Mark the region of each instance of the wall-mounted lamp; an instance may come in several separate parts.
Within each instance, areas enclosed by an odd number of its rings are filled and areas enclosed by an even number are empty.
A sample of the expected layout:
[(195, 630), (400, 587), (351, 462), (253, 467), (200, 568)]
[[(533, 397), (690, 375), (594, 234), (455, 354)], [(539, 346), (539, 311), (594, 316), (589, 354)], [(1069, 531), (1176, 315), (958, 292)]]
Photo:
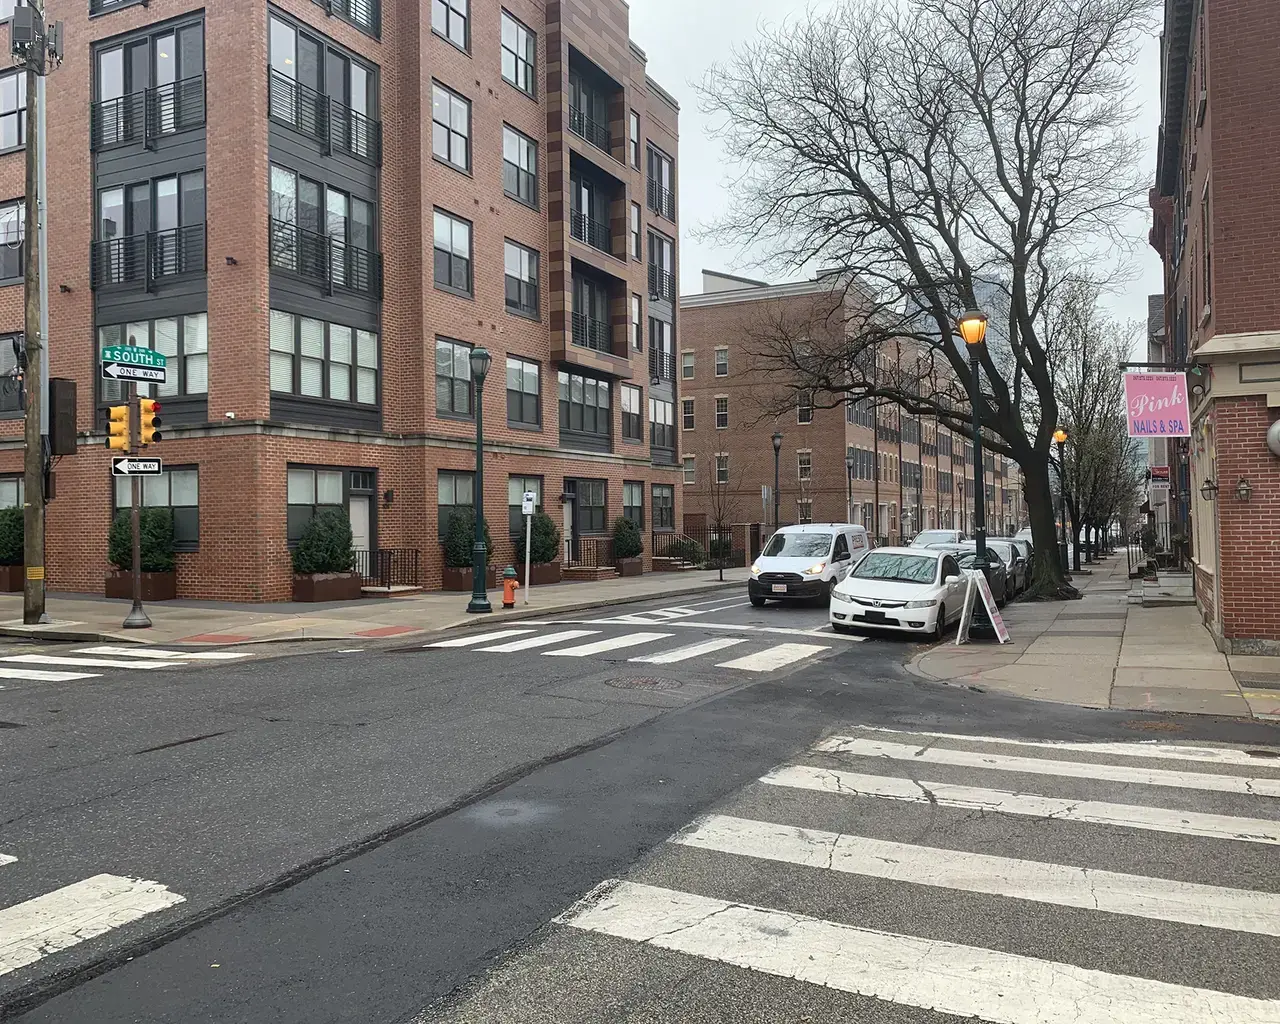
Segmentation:
[(1202, 498), (1206, 501), (1212, 501), (1216, 499), (1220, 488), (1216, 482), (1206, 479), (1200, 490)]
[(60, 293), (64, 294), (68, 294), (72, 292), (72, 288), (68, 285), (64, 283), (59, 285), (59, 289)]
[(230, 256), (225, 256), (226, 266), (234, 266), (238, 265), (238, 261), (234, 257)]
[(383, 494), (384, 507), (391, 507), (394, 499), (395, 493), (394, 489), (387, 489)]
[(1249, 502), (1252, 494), (1252, 488), (1247, 479), (1241, 476), (1235, 489), (1235, 493), (1241, 502)]
[(1198, 383), (1192, 386), (1191, 391), (1192, 395), (1197, 398), (1202, 397), (1205, 393), (1205, 388), (1203, 384)]

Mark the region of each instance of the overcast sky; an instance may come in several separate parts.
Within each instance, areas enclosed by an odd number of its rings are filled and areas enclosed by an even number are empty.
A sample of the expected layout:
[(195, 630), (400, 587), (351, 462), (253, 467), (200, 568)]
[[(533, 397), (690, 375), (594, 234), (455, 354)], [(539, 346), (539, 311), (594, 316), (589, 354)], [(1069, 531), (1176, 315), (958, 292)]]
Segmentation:
[[(762, 19), (774, 23), (806, 9), (808, 0), (630, 0), (631, 37), (648, 55), (648, 73), (680, 102), (679, 207), (681, 217), (680, 258), (680, 290), (683, 295), (701, 293), (701, 270), (705, 268), (757, 276), (753, 269), (741, 263), (737, 253), (693, 238), (690, 228), (715, 218), (726, 207), (726, 166), (719, 145), (707, 136), (705, 119), (699, 110), (694, 85), (712, 62), (728, 57), (735, 46), (754, 35)], [(1158, 38), (1151, 36), (1133, 72), (1137, 98), (1142, 104), (1137, 130), (1147, 141), (1147, 173), (1154, 177), (1155, 141), (1159, 118)], [(1146, 320), (1146, 296), (1162, 290), (1160, 262), (1154, 250), (1144, 243), (1135, 256), (1138, 275), (1108, 303), (1121, 319)], [(1136, 217), (1129, 232), (1144, 239), (1149, 225), (1149, 215)]]

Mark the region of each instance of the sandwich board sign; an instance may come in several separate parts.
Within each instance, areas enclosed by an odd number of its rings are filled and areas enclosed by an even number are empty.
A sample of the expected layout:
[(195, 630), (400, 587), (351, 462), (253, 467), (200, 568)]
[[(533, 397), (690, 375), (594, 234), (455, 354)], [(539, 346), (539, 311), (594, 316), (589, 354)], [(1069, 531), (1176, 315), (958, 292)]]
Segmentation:
[(969, 642), (972, 623), (978, 599), (980, 600), (992, 626), (999, 643), (1004, 644), (1010, 642), (1010, 635), (995, 602), (988, 581), (982, 573), (975, 570), (968, 570), (968, 584), (966, 588), (964, 604), (955, 642), (956, 646)]

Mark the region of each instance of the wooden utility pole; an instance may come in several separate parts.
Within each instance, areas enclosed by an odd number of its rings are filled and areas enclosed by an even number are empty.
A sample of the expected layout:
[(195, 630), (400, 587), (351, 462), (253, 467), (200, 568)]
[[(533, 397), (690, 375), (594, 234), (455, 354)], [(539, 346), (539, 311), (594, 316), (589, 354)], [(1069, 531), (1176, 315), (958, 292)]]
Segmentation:
[(46, 68), (46, 46), (42, 29), (26, 51), (26, 191), (24, 216), (25, 266), (24, 270), (25, 302), (23, 387), (25, 392), (24, 519), (24, 552), (25, 574), (23, 612), (24, 625), (35, 625), (45, 620), (45, 580), (44, 537), (47, 463), (42, 425), (42, 408), (47, 399), (41, 383), (48, 378), (44, 368), (45, 342), (42, 329), (41, 222), (42, 213), (41, 182), (41, 151), (44, 143), (38, 98)]

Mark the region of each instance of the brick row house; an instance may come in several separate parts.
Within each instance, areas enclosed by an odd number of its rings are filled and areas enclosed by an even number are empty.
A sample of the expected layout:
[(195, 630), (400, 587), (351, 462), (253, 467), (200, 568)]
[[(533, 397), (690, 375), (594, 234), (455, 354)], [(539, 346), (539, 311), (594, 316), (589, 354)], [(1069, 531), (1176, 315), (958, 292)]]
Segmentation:
[[(77, 381), (80, 451), (56, 465), (57, 495), (48, 510), (49, 588), (101, 593), (109, 519), (128, 491), (114, 487), (103, 442), (105, 407), (120, 400), (119, 384), (99, 381), (98, 351), (119, 342), (153, 348), (168, 356), (169, 379), (154, 391), (162, 406), (164, 476), (146, 484), (144, 502), (176, 510), (179, 597), (268, 601), (290, 596), (290, 547), (317, 508), (340, 505), (350, 515), (357, 549), (420, 551), (420, 584), (440, 587), (443, 530), (453, 510), (473, 502), (476, 393), (467, 357), (479, 345), (493, 356), (484, 388), (485, 506), (501, 565), (511, 560), (520, 495), (528, 489), (564, 529), (566, 558), (626, 512), (650, 530), (674, 529), (681, 502), (674, 414), (677, 103), (645, 74), (645, 55), (630, 39), (624, 1), (471, 0), (49, 0), (47, 18), (65, 21), (66, 62), (48, 77), (50, 374)], [(21, 398), (10, 341), (22, 331), (23, 76), (11, 71), (0, 76), (0, 225), (0, 374), (0, 500), (20, 500)]]
[(1273, 95), (1280, 68), (1280, 48), (1276, 44), (1276, 6), (1273, 0), (1165, 0), (1162, 42), (1162, 109), (1150, 240), (1165, 264), (1161, 333), (1152, 335), (1154, 360), (1176, 369), (1190, 369), (1191, 438), (1168, 442), (1164, 453), (1171, 474), (1169, 518), (1175, 531), (1188, 530), (1198, 606), (1223, 648), (1232, 653), (1280, 653), (1280, 541), (1275, 530), (1280, 508), (1280, 274), (1280, 107)]
[[(929, 417), (910, 416), (894, 406), (877, 408), (864, 401), (826, 408), (799, 392), (786, 415), (773, 415), (773, 399), (786, 393), (754, 356), (753, 332), (764, 322), (828, 323), (828, 313), (841, 299), (828, 274), (808, 281), (777, 285), (704, 270), (702, 294), (681, 296), (680, 417), (685, 517), (690, 522), (715, 521), (717, 501), (732, 508), (734, 522), (773, 522), (772, 497), (765, 503), (761, 487), (773, 488), (775, 472), (772, 436), (776, 430), (783, 435), (777, 470), (780, 523), (849, 520), (885, 540), (909, 538), (924, 529), (950, 528), (972, 532), (974, 500), (972, 439), (952, 432)], [(989, 536), (1010, 536), (1022, 523), (1021, 487), (1016, 466), (998, 455), (986, 454), (986, 512)], [(908, 367), (917, 356), (908, 341), (880, 351), (880, 361)]]

